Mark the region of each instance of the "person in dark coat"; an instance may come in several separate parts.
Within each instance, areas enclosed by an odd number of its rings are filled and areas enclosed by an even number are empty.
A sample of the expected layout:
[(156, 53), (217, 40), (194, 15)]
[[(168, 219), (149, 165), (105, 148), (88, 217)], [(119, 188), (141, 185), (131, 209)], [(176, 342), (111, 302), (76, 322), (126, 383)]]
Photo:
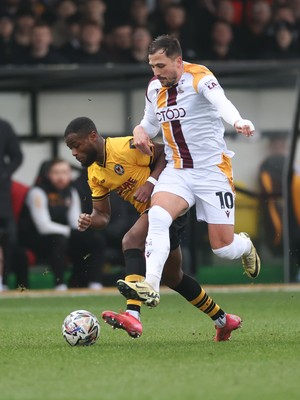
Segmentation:
[(4, 290), (6, 283), (6, 275), (9, 270), (10, 258), (10, 250), (15, 238), (15, 226), (12, 205), (11, 193), (12, 175), (16, 171), (23, 161), (23, 157), (18, 138), (12, 126), (7, 121), (0, 119), (0, 206), (0, 286), (0, 291)]

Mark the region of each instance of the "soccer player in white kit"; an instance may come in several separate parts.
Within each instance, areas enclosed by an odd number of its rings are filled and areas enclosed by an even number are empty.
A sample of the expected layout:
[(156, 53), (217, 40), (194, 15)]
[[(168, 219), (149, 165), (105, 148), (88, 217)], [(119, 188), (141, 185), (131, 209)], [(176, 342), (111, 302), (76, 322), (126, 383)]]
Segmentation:
[(149, 226), (145, 250), (146, 260), (146, 276), (144, 282), (129, 283), (119, 279), (117, 287), (124, 296), (136, 297), (152, 308), (160, 302), (159, 287), (163, 267), (169, 252), (169, 227), (174, 220), (195, 204), (197, 221), (207, 221), (210, 244), (213, 252), (218, 256), (225, 259), (234, 259), (241, 258), (245, 273), (252, 278), (256, 278), (260, 271), (260, 259), (247, 233), (234, 234), (235, 192), (232, 172), (231, 157), (235, 154), (228, 150), (224, 138), (224, 128), (221, 117), (234, 127), (236, 131), (248, 137), (253, 135), (254, 127), (251, 121), (243, 119), (234, 105), (227, 99), (222, 88), (212, 73), (204, 66), (183, 62), (180, 44), (177, 39), (164, 34), (155, 39), (149, 47), (149, 63), (153, 71), (154, 75), (148, 86), (146, 93), (146, 104), (143, 120), (134, 128), (134, 145), (145, 153), (150, 155), (151, 140), (161, 129), (164, 142), (167, 165), (158, 180), (153, 192), (149, 214)]

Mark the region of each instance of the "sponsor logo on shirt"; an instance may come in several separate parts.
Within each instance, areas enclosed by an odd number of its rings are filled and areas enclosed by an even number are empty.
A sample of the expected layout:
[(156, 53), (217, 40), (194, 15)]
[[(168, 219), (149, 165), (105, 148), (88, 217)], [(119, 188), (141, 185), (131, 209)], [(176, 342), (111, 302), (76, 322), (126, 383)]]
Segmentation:
[(182, 118), (186, 116), (186, 112), (184, 108), (180, 107), (178, 108), (168, 108), (168, 109), (164, 111), (156, 112), (156, 115), (159, 122), (162, 122), (176, 120)]
[(219, 87), (219, 84), (214, 80), (210, 80), (204, 84), (208, 87), (209, 90), (215, 89), (213, 88)]
[(131, 177), (130, 178), (116, 189), (117, 194), (122, 197), (128, 192), (133, 190), (137, 182), (137, 180)]

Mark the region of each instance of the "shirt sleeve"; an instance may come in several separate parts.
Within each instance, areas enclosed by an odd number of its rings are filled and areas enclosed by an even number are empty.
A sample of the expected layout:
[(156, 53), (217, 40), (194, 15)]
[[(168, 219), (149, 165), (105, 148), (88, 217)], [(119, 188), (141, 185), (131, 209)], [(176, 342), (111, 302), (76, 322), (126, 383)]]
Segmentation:
[(226, 96), (224, 91), (215, 77), (211, 76), (207, 76), (201, 80), (200, 85), (200, 89), (207, 100), (216, 107), (217, 110), (224, 121), (233, 126), (234, 126), (234, 123), (242, 118), (238, 110)]
[(26, 200), (26, 203), (29, 209), (30, 214), (38, 232), (43, 235), (52, 234), (59, 234), (63, 235), (67, 237), (70, 235), (70, 230), (71, 230), (69, 226), (57, 223), (51, 220), (51, 217), (48, 208), (48, 202), (47, 197), (44, 191), (38, 187), (34, 187), (29, 190)]
[(102, 200), (107, 197), (110, 193), (109, 189), (106, 188), (99, 184), (99, 180), (97, 177), (97, 171), (95, 171), (94, 165), (91, 165), (88, 169), (88, 183), (91, 190), (92, 199), (93, 201)]
[(145, 130), (149, 137), (151, 138), (155, 137), (158, 133), (160, 129), (160, 125), (158, 120), (155, 114), (152, 104), (148, 98), (146, 96), (145, 101), (145, 106), (144, 115), (142, 120), (140, 124)]
[(68, 210), (68, 220), (71, 228), (73, 229), (77, 229), (78, 225), (78, 218), (81, 212), (81, 206), (80, 197), (78, 191), (74, 188), (72, 188), (71, 192), (72, 200), (71, 205)]

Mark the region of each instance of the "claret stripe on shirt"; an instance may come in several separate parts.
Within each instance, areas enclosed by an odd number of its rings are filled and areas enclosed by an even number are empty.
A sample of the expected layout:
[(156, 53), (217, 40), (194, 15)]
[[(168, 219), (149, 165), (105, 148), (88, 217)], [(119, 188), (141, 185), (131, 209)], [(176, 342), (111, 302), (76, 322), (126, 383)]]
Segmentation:
[[(181, 124), (179, 120), (172, 120), (171, 124), (173, 135), (179, 151), (182, 162), (182, 166), (180, 167), (186, 168), (193, 168), (193, 161), (184, 137), (182, 130)], [(167, 106), (173, 106), (177, 105), (177, 85), (176, 85), (168, 89), (168, 93)], [(175, 167), (179, 167), (177, 164), (175, 159)]]

